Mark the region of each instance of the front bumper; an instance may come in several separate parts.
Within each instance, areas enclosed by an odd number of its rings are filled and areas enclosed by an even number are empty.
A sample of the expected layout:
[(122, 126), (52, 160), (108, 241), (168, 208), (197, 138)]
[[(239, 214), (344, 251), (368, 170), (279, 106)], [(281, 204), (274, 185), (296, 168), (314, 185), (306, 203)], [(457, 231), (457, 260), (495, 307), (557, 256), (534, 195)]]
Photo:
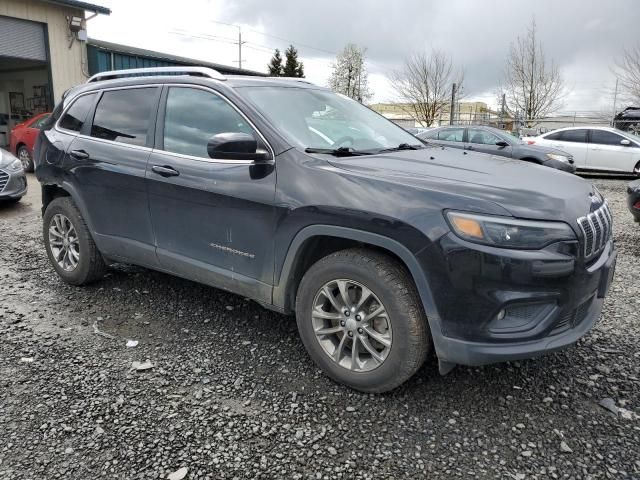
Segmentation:
[(26, 194), (28, 188), (26, 176), (23, 170), (11, 173), (4, 170), (0, 169), (0, 200), (9, 199), (16, 199), (20, 198)]
[(577, 241), (556, 245), (541, 251), (514, 251), (470, 244), (450, 234), (442, 238), (440, 246), (444, 261), (434, 274), (447, 280), (434, 287), (437, 276), (430, 278), (439, 318), (429, 319), (435, 348), (440, 362), (473, 366), (534, 357), (566, 347), (574, 343), (594, 326), (600, 315), (604, 299), (613, 278), (617, 253), (613, 242), (609, 241), (595, 261), (583, 265), (575, 253), (578, 249)]

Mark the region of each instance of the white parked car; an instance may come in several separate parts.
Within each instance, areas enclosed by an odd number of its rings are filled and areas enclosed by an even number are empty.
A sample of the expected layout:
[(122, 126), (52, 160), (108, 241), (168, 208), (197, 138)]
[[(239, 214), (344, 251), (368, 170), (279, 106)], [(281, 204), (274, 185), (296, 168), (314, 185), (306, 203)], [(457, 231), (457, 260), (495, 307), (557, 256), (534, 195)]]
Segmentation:
[(640, 176), (640, 137), (627, 132), (608, 127), (571, 127), (556, 130), (534, 137), (523, 137), (524, 141), (530, 144), (547, 146), (557, 148), (572, 154), (577, 170), (591, 170), (632, 173)]

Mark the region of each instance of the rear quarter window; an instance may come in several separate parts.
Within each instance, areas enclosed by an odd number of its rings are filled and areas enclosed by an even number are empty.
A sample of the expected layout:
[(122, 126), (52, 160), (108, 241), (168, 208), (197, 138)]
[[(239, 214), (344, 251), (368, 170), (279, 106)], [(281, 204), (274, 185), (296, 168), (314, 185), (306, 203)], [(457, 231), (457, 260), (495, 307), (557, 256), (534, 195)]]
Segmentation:
[(87, 118), (87, 116), (92, 107), (97, 94), (96, 92), (91, 94), (83, 95), (76, 99), (66, 111), (60, 120), (59, 124), (60, 128), (77, 132), (81, 130)]

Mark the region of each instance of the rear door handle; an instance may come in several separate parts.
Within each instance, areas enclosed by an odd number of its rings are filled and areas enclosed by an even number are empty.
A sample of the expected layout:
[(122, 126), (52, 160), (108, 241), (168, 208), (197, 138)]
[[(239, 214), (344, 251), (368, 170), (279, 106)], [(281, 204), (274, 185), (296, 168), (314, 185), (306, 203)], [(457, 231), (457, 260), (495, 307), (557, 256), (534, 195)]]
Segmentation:
[(69, 152), (71, 156), (79, 160), (84, 160), (89, 159), (90, 155), (86, 151), (82, 150), (73, 150)]
[(164, 177), (180, 176), (179, 175), (179, 171), (178, 171), (173, 168), (169, 166), (161, 166), (155, 165), (153, 166), (152, 167), (152, 171)]

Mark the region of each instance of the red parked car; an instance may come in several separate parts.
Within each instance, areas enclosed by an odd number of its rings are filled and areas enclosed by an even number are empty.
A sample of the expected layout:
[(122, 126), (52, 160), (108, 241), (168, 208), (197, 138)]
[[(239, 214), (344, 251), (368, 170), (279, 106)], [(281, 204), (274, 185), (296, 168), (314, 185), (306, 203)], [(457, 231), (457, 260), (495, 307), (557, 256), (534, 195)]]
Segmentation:
[(34, 172), (33, 155), (33, 149), (40, 130), (51, 113), (43, 113), (33, 117), (26, 121), (15, 126), (10, 135), (10, 151), (16, 155), (22, 163), (25, 171), (30, 172)]

